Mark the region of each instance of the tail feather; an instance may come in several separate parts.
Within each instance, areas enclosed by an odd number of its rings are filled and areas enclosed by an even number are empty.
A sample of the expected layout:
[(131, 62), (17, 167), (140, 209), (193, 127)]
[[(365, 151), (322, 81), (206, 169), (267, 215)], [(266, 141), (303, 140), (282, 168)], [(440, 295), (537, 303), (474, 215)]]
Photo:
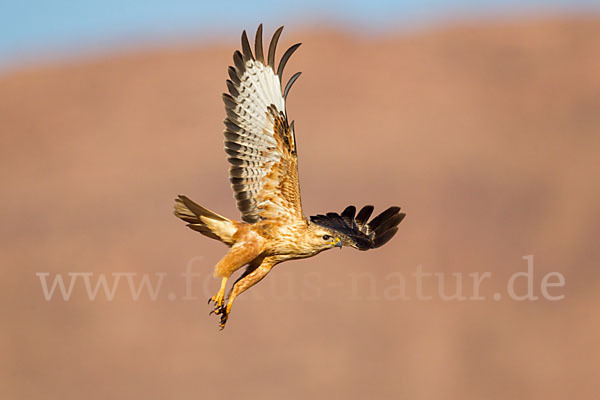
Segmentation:
[(233, 236), (237, 229), (234, 222), (199, 205), (183, 195), (179, 195), (175, 200), (174, 215), (188, 223), (187, 225), (189, 228), (201, 233), (206, 236), (223, 242), (228, 245), (233, 245)]

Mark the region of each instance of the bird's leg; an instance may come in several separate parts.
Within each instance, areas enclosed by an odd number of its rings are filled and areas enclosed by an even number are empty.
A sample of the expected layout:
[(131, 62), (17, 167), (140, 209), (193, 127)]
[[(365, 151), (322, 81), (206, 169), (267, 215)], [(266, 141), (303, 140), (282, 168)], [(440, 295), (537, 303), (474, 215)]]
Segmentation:
[(275, 263), (268, 261), (265, 259), (258, 267), (254, 268), (251, 267), (237, 280), (228, 298), (227, 305), (222, 308), (220, 324), (220, 328), (223, 329), (227, 321), (233, 302), (236, 297), (260, 281), (268, 274)]
[(223, 306), (225, 294), (227, 279), (228, 281), (228, 277), (223, 277), (222, 279), (221, 286), (219, 290), (215, 295), (210, 298), (209, 299), (208, 303), (210, 304), (211, 300), (215, 305), (215, 310), (219, 309)]
[(220, 290), (213, 296), (209, 299), (208, 303), (214, 302), (214, 308), (211, 314), (214, 313), (218, 315), (223, 313), (225, 309), (224, 304), (226, 286), (228, 279), (236, 270), (253, 261), (260, 253), (260, 247), (258, 246), (247, 243), (242, 243), (233, 246), (227, 254), (215, 265), (214, 276), (222, 278)]

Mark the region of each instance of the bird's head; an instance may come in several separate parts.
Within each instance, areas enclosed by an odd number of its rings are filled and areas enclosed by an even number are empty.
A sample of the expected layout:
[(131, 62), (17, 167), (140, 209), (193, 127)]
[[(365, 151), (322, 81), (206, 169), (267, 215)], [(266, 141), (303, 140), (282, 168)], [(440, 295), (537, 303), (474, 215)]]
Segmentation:
[(316, 224), (309, 224), (309, 226), (307, 238), (313, 248), (321, 251), (336, 247), (342, 248), (342, 240), (339, 233)]

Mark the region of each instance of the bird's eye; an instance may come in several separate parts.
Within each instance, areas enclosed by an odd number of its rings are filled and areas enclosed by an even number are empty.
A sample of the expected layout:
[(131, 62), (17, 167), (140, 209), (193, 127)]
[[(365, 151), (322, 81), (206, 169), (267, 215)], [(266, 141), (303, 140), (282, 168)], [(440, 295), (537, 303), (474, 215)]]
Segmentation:
[(325, 235), (321, 238), (323, 238), (323, 240), (327, 240), (331, 239), (331, 236), (327, 235)]

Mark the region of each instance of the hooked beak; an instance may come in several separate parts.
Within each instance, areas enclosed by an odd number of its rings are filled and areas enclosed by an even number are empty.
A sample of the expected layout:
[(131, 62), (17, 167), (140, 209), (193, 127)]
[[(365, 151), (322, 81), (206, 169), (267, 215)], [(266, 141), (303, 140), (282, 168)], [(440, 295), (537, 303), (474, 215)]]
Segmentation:
[(334, 247), (339, 247), (341, 250), (342, 246), (342, 242), (340, 238), (338, 237), (336, 237), (336, 241), (335, 242)]

